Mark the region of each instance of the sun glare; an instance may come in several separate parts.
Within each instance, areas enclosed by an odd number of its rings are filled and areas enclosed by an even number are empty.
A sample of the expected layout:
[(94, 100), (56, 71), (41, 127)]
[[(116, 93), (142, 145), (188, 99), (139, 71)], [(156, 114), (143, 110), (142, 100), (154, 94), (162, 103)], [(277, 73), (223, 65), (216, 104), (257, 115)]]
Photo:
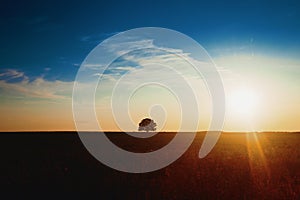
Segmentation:
[(253, 90), (246, 88), (242, 88), (235, 90), (230, 93), (227, 98), (227, 102), (229, 111), (230, 112), (241, 115), (246, 116), (244, 115), (248, 116), (254, 114), (254, 113), (257, 108), (258, 100), (258, 96)]

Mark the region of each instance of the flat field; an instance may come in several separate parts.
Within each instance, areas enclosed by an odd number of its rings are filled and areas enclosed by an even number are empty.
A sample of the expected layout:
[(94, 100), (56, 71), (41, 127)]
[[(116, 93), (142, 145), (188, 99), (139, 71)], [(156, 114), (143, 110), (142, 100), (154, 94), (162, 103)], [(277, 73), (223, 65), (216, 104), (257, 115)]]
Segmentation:
[[(205, 133), (199, 132), (189, 149), (180, 158), (170, 165), (158, 171), (141, 174), (133, 174), (116, 171), (102, 164), (89, 154), (81, 142), (76, 132), (23, 132), (21, 133), (0, 133), (0, 154), (1, 158), (0, 171), (0, 187), (1, 195), (12, 199), (28, 197), (32, 199), (72, 199), (82, 198), (87, 199), (91, 198), (102, 199), (282, 199), (300, 199), (300, 133), (223, 133), (214, 149), (204, 159), (199, 159), (198, 155)], [(122, 133), (105, 133), (115, 144), (127, 150), (135, 152), (146, 152), (158, 149), (167, 144), (174, 137), (175, 133), (160, 133), (148, 139), (136, 139)]]

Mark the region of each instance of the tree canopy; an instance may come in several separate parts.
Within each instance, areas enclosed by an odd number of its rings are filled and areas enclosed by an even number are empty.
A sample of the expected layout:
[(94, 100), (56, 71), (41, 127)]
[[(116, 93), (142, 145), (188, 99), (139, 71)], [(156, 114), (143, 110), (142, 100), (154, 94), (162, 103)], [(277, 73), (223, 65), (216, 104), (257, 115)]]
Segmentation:
[(139, 127), (138, 130), (140, 131), (144, 131), (148, 132), (151, 131), (155, 131), (156, 129), (157, 124), (151, 119), (149, 118), (145, 118), (139, 123)]

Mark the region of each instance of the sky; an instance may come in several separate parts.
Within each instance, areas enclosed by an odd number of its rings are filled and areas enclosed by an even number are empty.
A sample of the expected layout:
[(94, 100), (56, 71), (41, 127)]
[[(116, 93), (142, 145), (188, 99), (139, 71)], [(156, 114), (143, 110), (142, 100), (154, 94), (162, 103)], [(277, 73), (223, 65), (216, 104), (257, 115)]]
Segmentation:
[[(0, 114), (0, 131), (61, 130), (75, 130), (72, 111), (72, 91), (77, 72), (87, 55), (102, 41), (116, 34), (130, 29), (142, 27), (161, 27), (175, 30), (185, 34), (201, 44), (215, 63), (223, 80), (227, 100), (224, 131), (292, 131), (299, 130), (300, 108), (300, 20), (300, 3), (296, 1), (169, 1), (30, 1), (2, 1), (0, 9)], [(178, 106), (171, 93), (161, 88), (154, 86), (150, 86), (143, 91), (136, 93), (129, 105), (132, 111), (133, 124), (148, 114), (149, 106), (157, 103), (155, 99), (151, 101), (150, 94), (155, 93), (161, 104), (165, 104), (165, 111), (172, 111), (166, 119), (161, 119), (163, 115), (160, 108), (153, 115), (162, 130), (176, 130), (180, 121), (180, 112), (172, 113)], [(102, 81), (97, 94), (97, 103), (100, 107), (96, 112), (104, 130), (119, 130), (109, 109), (110, 105), (109, 94), (104, 92), (112, 89), (112, 78)], [(202, 120), (199, 125), (199, 130), (206, 130), (211, 116), (210, 110), (209, 95), (202, 80), (198, 80), (193, 87), (199, 90), (198, 98), (202, 100), (199, 104), (203, 114)], [(133, 68), (147, 60), (147, 56), (140, 56), (133, 66), (132, 60), (117, 60), (112, 67), (129, 67)], [(108, 76), (116, 78), (116, 70), (106, 71)], [(164, 72), (157, 69), (156, 73), (165, 78)], [(134, 82), (135, 77), (129, 80)]]

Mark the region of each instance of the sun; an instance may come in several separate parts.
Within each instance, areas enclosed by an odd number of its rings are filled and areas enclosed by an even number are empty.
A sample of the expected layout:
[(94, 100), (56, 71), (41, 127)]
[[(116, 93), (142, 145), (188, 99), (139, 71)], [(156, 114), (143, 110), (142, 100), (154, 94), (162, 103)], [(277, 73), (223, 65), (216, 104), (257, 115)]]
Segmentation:
[(237, 114), (240, 116), (249, 116), (253, 114), (257, 110), (258, 102), (258, 96), (256, 92), (248, 88), (241, 88), (234, 90), (228, 94), (227, 98), (228, 112), (232, 113)]

